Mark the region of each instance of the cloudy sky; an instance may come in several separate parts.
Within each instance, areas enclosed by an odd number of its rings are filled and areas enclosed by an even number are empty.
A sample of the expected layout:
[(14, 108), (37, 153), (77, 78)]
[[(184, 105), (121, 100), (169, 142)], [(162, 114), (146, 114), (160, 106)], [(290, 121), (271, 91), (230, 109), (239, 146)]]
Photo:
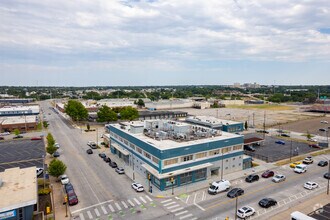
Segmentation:
[(231, 84), (235, 82), (255, 82), (263, 84), (285, 84), (289, 85), (312, 84), (330, 84), (330, 0), (324, 0), (158, 0), (120, 0), (0, 0), (0, 85), (25, 85), (78, 86), (101, 85), (107, 86), (126, 85), (172, 85)]

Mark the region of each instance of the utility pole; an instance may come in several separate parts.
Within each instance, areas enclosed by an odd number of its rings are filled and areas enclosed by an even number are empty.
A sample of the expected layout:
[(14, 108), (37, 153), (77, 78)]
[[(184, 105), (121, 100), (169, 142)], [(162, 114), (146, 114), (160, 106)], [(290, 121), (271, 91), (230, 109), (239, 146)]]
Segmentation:
[(96, 144), (98, 148), (98, 128), (96, 128)]
[(222, 153), (221, 166), (221, 181), (223, 178), (223, 151)]
[(291, 139), (290, 150), (290, 162), (291, 164), (292, 154), (292, 141)]
[(235, 214), (235, 220), (237, 220), (237, 216), (238, 202), (238, 197), (240, 196), (237, 196), (236, 199), (235, 212), (234, 216)]
[(253, 111), (253, 128), (255, 125), (255, 113)]
[(135, 180), (135, 176), (134, 163), (134, 155), (132, 152), (131, 156), (132, 154), (132, 161), (133, 171), (133, 175), (132, 173), (133, 177), (133, 182)]
[[(328, 177), (327, 191), (327, 195), (329, 195), (329, 190), (330, 178)], [(330, 174), (330, 159), (328, 162), (328, 174)]]
[(264, 111), (264, 116), (263, 129), (264, 130), (263, 133), (263, 139), (265, 139), (265, 135), (266, 129), (265, 131), (266, 127), (266, 111)]

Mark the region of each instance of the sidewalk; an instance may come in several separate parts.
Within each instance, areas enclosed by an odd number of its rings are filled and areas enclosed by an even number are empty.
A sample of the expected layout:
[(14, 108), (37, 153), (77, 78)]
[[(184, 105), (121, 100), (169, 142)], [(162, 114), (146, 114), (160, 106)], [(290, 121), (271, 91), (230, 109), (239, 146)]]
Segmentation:
[(300, 204), (297, 205), (295, 204), (288, 205), (288, 209), (280, 213), (278, 213), (274, 216), (269, 219), (271, 220), (277, 220), (290, 219), (290, 214), (295, 211), (299, 211), (305, 214), (308, 214), (322, 207), (330, 202), (330, 195), (325, 194), (327, 193), (322, 192), (322, 194), (316, 196), (308, 200), (299, 202)]

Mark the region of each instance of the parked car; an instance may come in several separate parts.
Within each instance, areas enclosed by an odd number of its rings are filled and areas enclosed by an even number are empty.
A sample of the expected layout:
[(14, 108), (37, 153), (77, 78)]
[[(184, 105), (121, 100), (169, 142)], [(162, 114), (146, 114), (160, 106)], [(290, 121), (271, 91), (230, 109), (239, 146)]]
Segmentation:
[(326, 124), (328, 124), (328, 121), (321, 121), (321, 123)]
[(299, 165), (298, 165), (294, 168), (294, 172), (297, 173), (302, 174), (300, 173), (305, 173), (307, 170), (307, 165), (301, 164)]
[(262, 175), (263, 178), (267, 178), (272, 177), (274, 176), (274, 172), (270, 170), (266, 170)]
[(108, 157), (104, 157), (103, 159), (106, 163), (110, 163), (111, 161), (112, 160)]
[(284, 175), (278, 174), (276, 175), (272, 178), (272, 180), (273, 182), (278, 183), (284, 181), (285, 181), (286, 177)]
[(74, 187), (73, 186), (70, 182), (65, 185), (65, 190), (67, 194), (69, 191), (74, 190)]
[(253, 208), (249, 206), (245, 206), (237, 210), (237, 215), (239, 218), (243, 218), (244, 219), (249, 217), (255, 214), (255, 212), (254, 208)]
[(290, 137), (290, 135), (285, 133), (282, 133), (280, 136), (286, 137)]
[(255, 181), (258, 181), (259, 180), (259, 176), (256, 174), (252, 174), (248, 176), (245, 178), (245, 181), (251, 183)]
[(324, 174), (324, 178), (329, 179), (330, 179), (330, 172), (328, 172)]
[(313, 160), (311, 156), (309, 156), (305, 158), (302, 162), (305, 164), (312, 164), (313, 162)]
[(324, 132), (328, 131), (326, 130), (328, 129), (320, 128), (319, 131)]
[(54, 152), (53, 157), (59, 157), (60, 156), (59, 152), (55, 151), (57, 152)]
[(69, 183), (70, 182), (68, 176), (64, 174), (63, 176), (62, 174), (60, 178), (62, 185), (65, 185)]
[(93, 154), (93, 153), (92, 149), (87, 149), (86, 152), (88, 154)]
[(269, 207), (277, 205), (277, 201), (271, 198), (265, 198), (261, 200), (260, 200), (258, 204), (262, 207), (265, 208), (269, 208)]
[(275, 141), (276, 144), (285, 145), (285, 142), (281, 140), (277, 140), (279, 141)]
[(75, 205), (78, 204), (78, 198), (75, 193), (74, 195), (68, 196), (68, 202), (69, 206)]
[(106, 154), (102, 153), (99, 153), (99, 157), (103, 158), (106, 157)]
[(309, 181), (304, 184), (304, 188), (311, 190), (312, 190), (318, 187), (318, 184), (315, 182)]
[(311, 139), (308, 139), (308, 141), (314, 142), (318, 142), (317, 139), (313, 138), (309, 138)]
[(301, 164), (303, 162), (297, 161), (299, 162), (294, 162), (290, 164), (290, 168), (295, 168), (296, 166)]
[(24, 137), (21, 135), (16, 135), (18, 136), (14, 136), (13, 139), (19, 139)]
[(55, 143), (54, 146), (54, 148), (55, 146), (58, 150), (60, 147), (59, 143)]
[(4, 137), (0, 137), (0, 140), (4, 140)]
[(244, 150), (254, 152), (255, 150), (255, 148), (249, 145), (244, 145)]
[(125, 173), (124, 168), (120, 167), (118, 167), (114, 170), (119, 174), (124, 174)]
[(328, 161), (323, 161), (322, 159), (320, 162), (319, 160), (318, 166), (324, 167), (328, 165)]
[(36, 168), (36, 173), (37, 177), (41, 175), (43, 172), (44, 171), (43, 168)]
[(113, 168), (117, 168), (117, 166), (116, 162), (112, 161), (109, 163), (109, 167), (110, 166)]
[(209, 188), (208, 191), (208, 193), (214, 195), (220, 192), (226, 191), (230, 189), (231, 185), (229, 181), (227, 180), (219, 180), (221, 181), (216, 181), (212, 182), (212, 183)]
[(97, 144), (96, 143), (92, 141), (88, 141), (87, 145), (91, 148), (93, 149), (97, 149)]
[(137, 192), (143, 192), (144, 191), (144, 187), (139, 183), (134, 182), (134, 183), (131, 184), (132, 188)]
[(3, 136), (10, 135), (10, 132), (2, 132), (4, 133), (0, 133), (0, 136)]
[(32, 137), (31, 140), (42, 140), (42, 138), (40, 137)]
[(317, 144), (309, 144), (309, 147), (314, 148), (322, 148)]
[(234, 198), (240, 196), (244, 194), (244, 190), (240, 188), (234, 188), (227, 193), (227, 197), (232, 198)]

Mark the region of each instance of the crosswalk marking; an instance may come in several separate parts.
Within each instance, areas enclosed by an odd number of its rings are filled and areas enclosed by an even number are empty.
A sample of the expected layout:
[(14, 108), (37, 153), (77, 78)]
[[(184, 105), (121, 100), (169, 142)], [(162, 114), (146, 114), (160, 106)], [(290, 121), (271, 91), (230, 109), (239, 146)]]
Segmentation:
[(169, 211), (173, 212), (173, 213), (181, 210), (185, 208), (182, 207), (179, 207), (179, 208), (171, 210)]
[(123, 201), (121, 201), (125, 208), (128, 208), (127, 204)]
[(190, 214), (188, 214), (179, 218), (181, 219), (179, 220), (184, 219), (185, 219), (194, 215)]
[(192, 219), (189, 220), (197, 220), (197, 217), (196, 217)]
[(111, 211), (111, 212), (115, 212), (114, 207), (113, 209), (112, 205), (109, 204), (108, 206)]
[(177, 207), (181, 205), (177, 204), (169, 207), (166, 208), (168, 209), (172, 209)]
[(145, 199), (142, 197), (140, 197), (140, 200), (145, 203), (147, 203)]
[(139, 201), (139, 199), (138, 201), (135, 197), (134, 200), (138, 205), (142, 205), (141, 204)]
[(106, 215), (108, 213), (103, 205), (102, 207), (101, 205), (101, 208), (104, 214)]
[(150, 197), (146, 195), (146, 197), (151, 203), (153, 201)]
[(170, 201), (172, 201), (172, 199), (168, 199), (168, 200), (163, 201), (160, 203), (166, 203)]
[(87, 211), (87, 216), (88, 214), (89, 219), (93, 219), (93, 217), (90, 211)]
[(116, 204), (115, 202), (115, 205), (119, 211), (122, 210), (122, 209), (117, 202)]
[(181, 215), (187, 213), (189, 211), (186, 210), (178, 213), (175, 213), (175, 216)]
[(95, 213), (97, 216), (98, 218), (100, 215), (100, 214), (97, 208), (93, 210), (95, 211)]
[(134, 207), (135, 205), (131, 200), (127, 200), (130, 205)]
[(80, 220), (85, 220), (85, 219), (82, 213), (80, 213), (79, 216)]
[(172, 204), (176, 204), (176, 202), (171, 202), (163, 205), (166, 206), (164, 207), (171, 205)]

